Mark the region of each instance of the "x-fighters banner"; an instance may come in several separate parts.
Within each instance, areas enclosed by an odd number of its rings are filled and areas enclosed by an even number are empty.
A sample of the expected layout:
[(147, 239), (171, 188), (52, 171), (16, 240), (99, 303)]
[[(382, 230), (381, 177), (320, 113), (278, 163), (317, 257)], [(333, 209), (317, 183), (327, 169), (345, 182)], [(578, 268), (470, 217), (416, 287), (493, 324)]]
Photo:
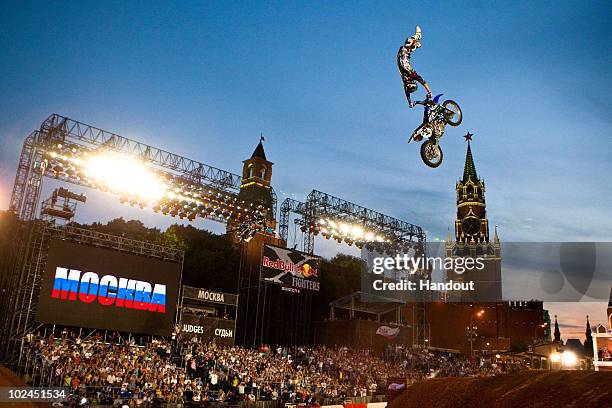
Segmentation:
[(39, 296), (36, 317), (36, 321), (56, 324), (158, 335), (168, 335), (172, 332), (175, 314), (180, 276), (180, 264), (55, 239), (50, 242), (49, 252)]
[(181, 337), (186, 338), (198, 337), (200, 342), (207, 343), (214, 341), (217, 345), (228, 346), (233, 346), (235, 338), (235, 320), (222, 319), (196, 315), (187, 313), (181, 314)]
[(261, 268), (261, 280), (269, 283), (273, 283), (281, 285), (291, 291), (299, 292), (302, 289), (314, 291), (320, 291), (319, 272), (319, 257), (311, 255), (298, 251), (266, 244), (264, 244)]

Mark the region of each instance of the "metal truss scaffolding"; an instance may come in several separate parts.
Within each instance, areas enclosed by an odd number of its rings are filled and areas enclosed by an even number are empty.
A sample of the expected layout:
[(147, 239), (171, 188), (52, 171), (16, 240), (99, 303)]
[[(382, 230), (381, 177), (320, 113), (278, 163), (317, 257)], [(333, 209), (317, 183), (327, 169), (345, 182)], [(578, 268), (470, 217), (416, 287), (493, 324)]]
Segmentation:
[(312, 190), (304, 203), (288, 198), (281, 204), (279, 232), (282, 239), (287, 240), (289, 223), (291, 213), (297, 214), (299, 218), (295, 219), (295, 223), (301, 226), (304, 233), (303, 251), (312, 254), (314, 253), (314, 236), (318, 232), (315, 227), (320, 218), (329, 218), (342, 221), (359, 226), (382, 235), (391, 244), (415, 246), (425, 246), (426, 236), (421, 227), (409, 223), (372, 210), (320, 191)]
[[(18, 167), (9, 209), (18, 215), (21, 220), (31, 220), (36, 217), (42, 183), (42, 177), (46, 176), (79, 185), (94, 187), (83, 178), (68, 172), (58, 172), (52, 165), (47, 155), (58, 147), (92, 152), (101, 149), (116, 152), (138, 158), (154, 171), (192, 190), (204, 190), (208, 196), (222, 197), (224, 201), (237, 201), (241, 183), (241, 176), (124, 137), (57, 114), (52, 114), (41, 124), (40, 128), (25, 139)], [(273, 200), (270, 218), (276, 218), (276, 193), (271, 190)], [(220, 217), (220, 212), (208, 215), (212, 219), (223, 222), (228, 222), (227, 218)]]

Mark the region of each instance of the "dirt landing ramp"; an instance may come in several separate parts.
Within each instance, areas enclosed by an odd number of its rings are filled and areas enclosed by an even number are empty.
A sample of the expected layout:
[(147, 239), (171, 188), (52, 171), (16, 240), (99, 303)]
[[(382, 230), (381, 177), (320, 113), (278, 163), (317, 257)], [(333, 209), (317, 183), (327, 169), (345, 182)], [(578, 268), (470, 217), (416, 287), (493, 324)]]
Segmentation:
[(612, 407), (612, 372), (576, 371), (527, 371), (488, 378), (438, 378), (425, 381), (411, 386), (393, 401), (387, 408), (413, 408), (420, 407), (437, 408), (468, 407), (472, 408), (511, 407), (547, 408), (558, 407)]
[[(27, 387), (27, 384), (13, 373), (13, 372), (4, 366), (0, 365), (0, 387)], [(27, 403), (0, 403), (0, 408), (38, 408), (43, 407), (47, 408), (50, 407), (49, 403)]]

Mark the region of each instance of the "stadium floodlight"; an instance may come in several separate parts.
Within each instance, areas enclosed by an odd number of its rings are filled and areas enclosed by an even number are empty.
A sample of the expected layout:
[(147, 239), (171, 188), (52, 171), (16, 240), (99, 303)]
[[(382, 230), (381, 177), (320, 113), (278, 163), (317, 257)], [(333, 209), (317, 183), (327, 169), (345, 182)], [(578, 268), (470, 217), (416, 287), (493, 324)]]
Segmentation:
[(380, 231), (374, 229), (368, 228), (364, 225), (345, 218), (336, 218), (336, 219), (321, 217), (315, 222), (301, 227), (302, 232), (309, 232), (315, 235), (321, 233), (324, 238), (329, 239), (333, 239), (340, 243), (344, 242), (350, 246), (354, 245), (361, 249), (366, 246), (371, 250), (375, 249), (380, 252), (398, 252), (402, 250), (401, 244), (395, 242), (395, 238), (382, 235), (380, 235)]
[(163, 198), (167, 193), (168, 187), (157, 174), (133, 156), (130, 156), (116, 152), (106, 151), (86, 158), (80, 161), (84, 173), (89, 180), (95, 184), (121, 195), (127, 196), (147, 204), (154, 204)]
[(360, 226), (356, 225), (352, 227), (351, 231), (351, 235), (356, 238), (363, 238), (364, 234), (364, 230)]
[(561, 360), (564, 367), (566, 367), (570, 368), (576, 366), (578, 360), (576, 355), (573, 351), (565, 350), (561, 355)]
[(234, 195), (208, 188), (183, 176), (160, 171), (147, 165), (137, 157), (103, 148), (94, 150), (82, 146), (59, 144), (46, 147), (44, 167), (56, 178), (79, 181), (78, 182), (103, 191), (118, 195), (121, 203), (143, 208), (149, 206), (153, 211), (193, 221), (197, 217), (207, 218), (212, 216), (228, 220), (242, 221), (263, 214), (263, 209), (250, 202), (240, 200)]
[(557, 352), (553, 352), (549, 357), (551, 361), (551, 362), (555, 363), (561, 361), (561, 354)]

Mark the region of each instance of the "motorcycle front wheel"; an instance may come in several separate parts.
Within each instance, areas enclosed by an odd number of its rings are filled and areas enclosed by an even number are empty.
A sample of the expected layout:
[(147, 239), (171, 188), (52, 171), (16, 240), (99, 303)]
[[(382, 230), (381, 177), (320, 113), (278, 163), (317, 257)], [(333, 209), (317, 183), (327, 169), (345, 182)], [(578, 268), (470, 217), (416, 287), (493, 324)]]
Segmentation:
[(462, 112), (460, 107), (455, 101), (451, 100), (447, 100), (441, 105), (445, 108), (444, 115), (446, 122), (452, 126), (459, 126), (462, 121)]
[(421, 157), (424, 163), (429, 167), (436, 168), (440, 166), (442, 162), (443, 158), (443, 154), (441, 149), (438, 144), (430, 139), (428, 139), (421, 145), (420, 152)]

